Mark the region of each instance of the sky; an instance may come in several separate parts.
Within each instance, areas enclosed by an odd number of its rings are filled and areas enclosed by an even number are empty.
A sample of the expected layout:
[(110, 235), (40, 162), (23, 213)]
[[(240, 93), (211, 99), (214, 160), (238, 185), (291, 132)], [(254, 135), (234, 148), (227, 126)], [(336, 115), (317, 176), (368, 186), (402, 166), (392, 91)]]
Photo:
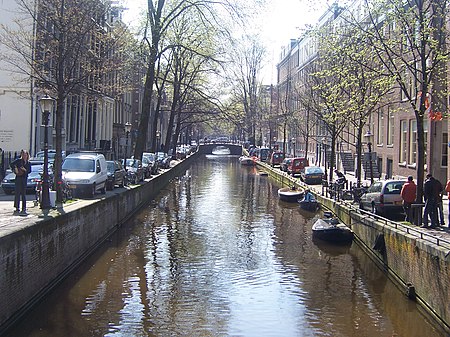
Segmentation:
[[(264, 84), (276, 84), (276, 64), (280, 61), (279, 59), (282, 47), (289, 45), (290, 39), (294, 39), (299, 37), (303, 28), (308, 24), (312, 24), (316, 23), (325, 10), (327, 0), (266, 0), (266, 6), (259, 9), (259, 15), (255, 22), (255, 26), (260, 27), (258, 30), (265, 43), (267, 51), (267, 58), (262, 73), (262, 80)], [(126, 7), (130, 9), (124, 13), (124, 22), (132, 22), (139, 12), (139, 8), (146, 8), (146, 0), (124, 0)]]

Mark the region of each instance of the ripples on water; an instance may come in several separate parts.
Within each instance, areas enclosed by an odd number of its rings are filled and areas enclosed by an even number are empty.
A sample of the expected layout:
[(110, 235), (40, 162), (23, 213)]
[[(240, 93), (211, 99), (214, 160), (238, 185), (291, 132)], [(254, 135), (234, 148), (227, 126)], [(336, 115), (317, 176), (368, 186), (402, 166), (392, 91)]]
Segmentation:
[(26, 318), (14, 332), (14, 336), (331, 336), (366, 336), (442, 337), (418, 311), (414, 303), (408, 301), (354, 244), (351, 248), (314, 244), (311, 239), (311, 228), (316, 216), (300, 211), (297, 206), (278, 201), (276, 185), (267, 177), (258, 176), (255, 168), (240, 167), (236, 157), (207, 156), (166, 189), (144, 210), (117, 233), (105, 246)]

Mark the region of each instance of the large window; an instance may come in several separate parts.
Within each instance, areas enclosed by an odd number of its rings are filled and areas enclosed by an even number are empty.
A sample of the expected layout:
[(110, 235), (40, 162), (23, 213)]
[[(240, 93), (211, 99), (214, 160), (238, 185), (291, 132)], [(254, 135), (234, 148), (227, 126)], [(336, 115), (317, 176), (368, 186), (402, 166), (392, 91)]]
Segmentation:
[(414, 118), (414, 120), (410, 120), (410, 132), (409, 153), (409, 159), (408, 163), (412, 165), (412, 164), (416, 164), (417, 158), (417, 122)]
[(394, 124), (394, 115), (392, 111), (390, 110), (388, 110), (388, 128), (387, 141), (387, 145), (393, 145), (394, 141), (394, 129), (395, 125)]
[(384, 124), (384, 116), (383, 111), (384, 110), (380, 109), (378, 111), (377, 125), (378, 123), (377, 132), (377, 143), (378, 145), (382, 145), (384, 142), (384, 129), (385, 131)]
[(406, 120), (401, 120), (400, 123), (400, 145), (399, 162), (405, 164), (406, 164), (407, 152), (407, 124)]
[(442, 143), (441, 150), (442, 148), (441, 162), (441, 166), (443, 167), (447, 167), (448, 165), (448, 133), (442, 133)]

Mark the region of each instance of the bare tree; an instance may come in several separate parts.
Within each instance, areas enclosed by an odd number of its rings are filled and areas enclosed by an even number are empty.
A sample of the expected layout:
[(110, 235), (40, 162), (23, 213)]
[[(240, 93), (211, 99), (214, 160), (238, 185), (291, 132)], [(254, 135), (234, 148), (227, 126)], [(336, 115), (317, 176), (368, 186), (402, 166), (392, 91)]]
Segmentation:
[[(29, 78), (37, 89), (36, 95), (41, 96), (48, 94), (56, 99), (55, 119), (56, 141), (56, 153), (54, 165), (55, 181), (61, 181), (62, 147), (63, 137), (62, 133), (66, 99), (71, 95), (84, 95), (92, 100), (103, 95), (112, 95), (114, 91), (113, 85), (117, 88), (117, 82), (111, 84), (106, 75), (118, 70), (121, 64), (110, 56), (119, 52), (126, 41), (121, 39), (125, 36), (125, 27), (119, 24), (108, 29), (105, 20), (110, 9), (105, 3), (95, 0), (58, 0), (38, 1), (18, 0), (21, 17), (16, 20), (14, 27), (2, 27), (2, 43), (8, 47), (9, 54), (4, 56), (4, 60), (17, 70)], [(58, 203), (62, 200), (60, 185), (56, 183)]]

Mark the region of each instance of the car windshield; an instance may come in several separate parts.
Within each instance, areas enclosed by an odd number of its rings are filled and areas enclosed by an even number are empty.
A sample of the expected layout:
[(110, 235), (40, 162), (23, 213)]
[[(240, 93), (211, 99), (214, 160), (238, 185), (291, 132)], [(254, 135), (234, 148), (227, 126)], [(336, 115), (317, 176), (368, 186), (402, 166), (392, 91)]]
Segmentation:
[(127, 159), (126, 162), (126, 166), (128, 167), (132, 167), (136, 168), (138, 167), (138, 163), (137, 160), (133, 159)]
[(33, 164), (31, 167), (31, 172), (42, 172), (43, 170), (43, 164)]
[(150, 162), (154, 162), (155, 160), (155, 155), (153, 154), (147, 154), (142, 158), (147, 158)]
[(114, 172), (115, 170), (115, 163), (113, 162), (107, 161), (107, 171), (110, 172)]
[(71, 158), (66, 158), (62, 166), (62, 170), (67, 171), (89, 172), (94, 172), (95, 170), (95, 162), (93, 159)]
[(309, 174), (319, 174), (323, 173), (322, 169), (319, 167), (307, 167), (305, 172)]

